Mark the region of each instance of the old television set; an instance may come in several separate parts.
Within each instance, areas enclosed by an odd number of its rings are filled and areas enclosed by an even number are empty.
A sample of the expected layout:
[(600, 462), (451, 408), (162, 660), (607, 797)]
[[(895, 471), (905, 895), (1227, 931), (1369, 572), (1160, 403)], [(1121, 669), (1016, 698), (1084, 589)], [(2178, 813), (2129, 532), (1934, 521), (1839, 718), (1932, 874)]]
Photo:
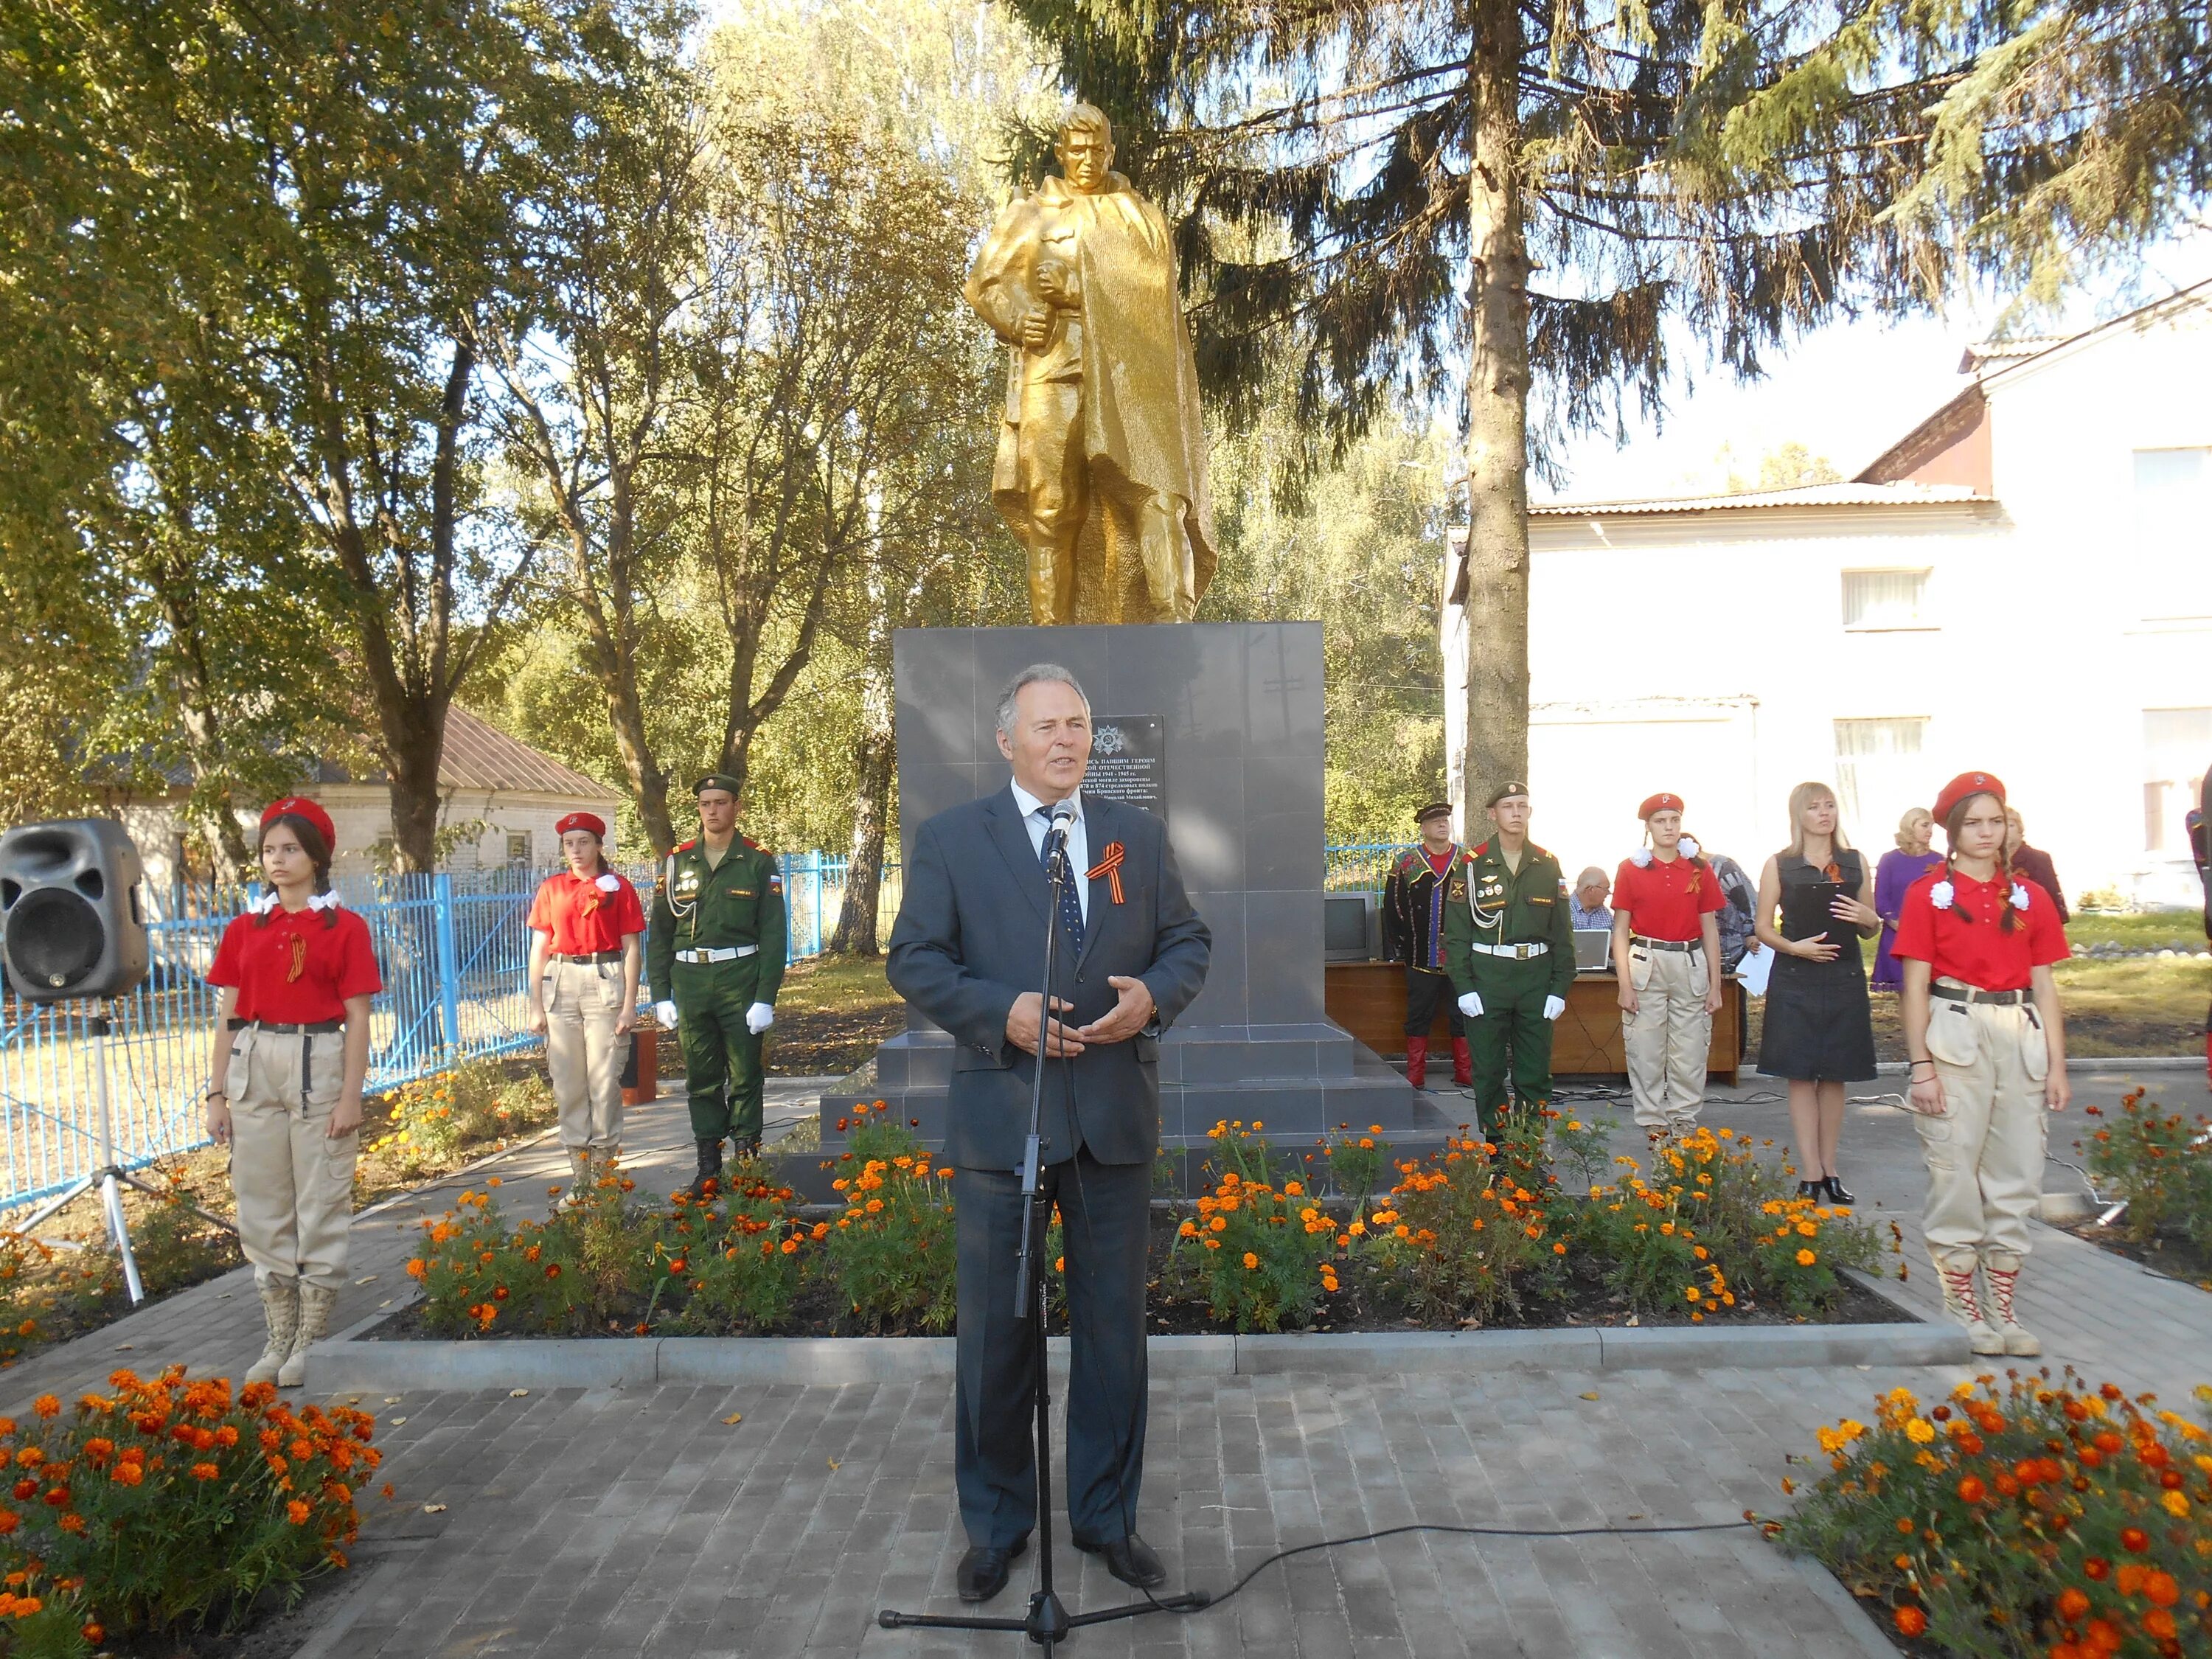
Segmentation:
[(1376, 959), (1381, 956), (1378, 896), (1370, 892), (1324, 893), (1324, 951), (1326, 962), (1364, 962)]

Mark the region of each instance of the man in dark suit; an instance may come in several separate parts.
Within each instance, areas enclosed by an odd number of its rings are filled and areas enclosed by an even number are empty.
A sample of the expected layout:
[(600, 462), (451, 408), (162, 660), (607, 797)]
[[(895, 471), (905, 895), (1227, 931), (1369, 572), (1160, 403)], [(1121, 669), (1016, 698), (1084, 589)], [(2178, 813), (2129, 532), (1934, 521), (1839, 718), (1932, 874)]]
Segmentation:
[[(1144, 1316), (1152, 1164), (1158, 1142), (1158, 1036), (1200, 992), (1209, 962), (1210, 933), (1189, 904), (1161, 820), (1139, 808), (1080, 796), (1091, 743), (1089, 703), (1066, 669), (1039, 664), (1014, 677), (998, 704), (999, 747), (1012, 765), (1012, 786), (931, 818), (916, 831), (889, 954), (888, 978), (902, 996), (956, 1039), (945, 1159), (955, 1167), (958, 1288), (956, 1476), (962, 1517), (970, 1544), (957, 1572), (962, 1599), (985, 1601), (1000, 1591), (1036, 1522), (1032, 1340), (1014, 1305), (1023, 1161), (1035, 1068), (1045, 1053), (1041, 1184), (1062, 1216), (1072, 1349), (1064, 1489), (1073, 1540), (1124, 1582), (1149, 1589), (1166, 1575), (1134, 1526), (1146, 1435), (1146, 1368)], [(1077, 810), (1066, 830), (1071, 882), (1059, 908), (1052, 1007), (1041, 1002), (1049, 889), (1042, 859), (1052, 806), (1065, 800)]]

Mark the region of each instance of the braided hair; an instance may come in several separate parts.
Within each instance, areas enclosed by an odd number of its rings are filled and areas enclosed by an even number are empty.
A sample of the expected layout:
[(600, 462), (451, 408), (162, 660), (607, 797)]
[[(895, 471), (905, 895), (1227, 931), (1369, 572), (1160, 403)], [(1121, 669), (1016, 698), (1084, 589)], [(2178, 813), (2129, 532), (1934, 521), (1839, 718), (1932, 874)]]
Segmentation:
[[(314, 870), (313, 892), (319, 896), (331, 892), (331, 852), (318, 828), (303, 816), (289, 812), (276, 815), (262, 824), (257, 843), (257, 852), (271, 830), (279, 827), (289, 828), (309, 857)], [(336, 906), (325, 909), (323, 925), (327, 929), (336, 927), (337, 917)], [(259, 913), (255, 925), (265, 927), (274, 912), (274, 908)]]
[[(1954, 804), (1943, 823), (1947, 842), (1944, 868), (1947, 879), (1952, 876), (1966, 816), (1974, 802), (1983, 799), (1996, 799), (2002, 807), (2002, 799), (1984, 790), (1965, 797)], [(2013, 880), (2003, 838), (2000, 837), (1994, 856), (1997, 882), (2008, 890)], [(2008, 902), (2000, 904), (1999, 931), (2009, 933), (2018, 926), (2016, 908)], [(1963, 921), (1971, 923), (1974, 918), (1964, 906), (1957, 906), (1953, 912)]]

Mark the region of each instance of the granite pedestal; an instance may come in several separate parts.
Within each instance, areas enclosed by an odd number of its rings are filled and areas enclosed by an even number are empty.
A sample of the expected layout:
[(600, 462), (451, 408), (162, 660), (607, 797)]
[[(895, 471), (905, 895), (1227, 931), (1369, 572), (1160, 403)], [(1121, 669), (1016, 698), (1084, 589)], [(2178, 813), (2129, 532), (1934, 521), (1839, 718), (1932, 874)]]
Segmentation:
[[(1096, 730), (1156, 716), (1164, 744), (1164, 814), (1185, 884), (1212, 935), (1212, 966), (1203, 992), (1166, 1033), (1160, 1053), (1163, 1146), (1172, 1155), (1207, 1146), (1206, 1133), (1218, 1121), (1261, 1121), (1279, 1148), (1302, 1148), (1338, 1125), (1376, 1125), (1408, 1146), (1438, 1137), (1453, 1124), (1374, 1053), (1326, 1016), (1322, 892), (1324, 876), (1322, 634), (1318, 623), (900, 630), (894, 642), (902, 847), (930, 816), (1006, 785), (1011, 773), (996, 746), (996, 699), (1004, 683), (1027, 664), (1054, 661), (1073, 672), (1090, 698)], [(823, 1096), (824, 1152), (842, 1149), (836, 1124), (858, 1104), (884, 1099), (933, 1147), (942, 1144), (952, 1048), (950, 1037), (910, 1010), (908, 1030), (884, 1044), (872, 1061)]]

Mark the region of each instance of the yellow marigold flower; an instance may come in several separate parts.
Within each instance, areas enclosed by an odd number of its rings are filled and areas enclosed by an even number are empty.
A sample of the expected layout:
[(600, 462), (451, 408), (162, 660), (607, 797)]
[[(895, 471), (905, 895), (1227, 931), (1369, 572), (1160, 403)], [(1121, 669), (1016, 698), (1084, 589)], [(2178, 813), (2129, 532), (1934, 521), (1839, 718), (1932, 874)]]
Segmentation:
[(2191, 1505), (2188, 1497), (2182, 1491), (2168, 1491), (2163, 1494), (2161, 1501), (2167, 1512), (2177, 1518), (2185, 1518), (2190, 1513)]
[(1905, 1431), (1908, 1439), (1917, 1444), (1927, 1444), (1936, 1439), (1936, 1431), (1931, 1422), (1916, 1416), (1905, 1424)]

